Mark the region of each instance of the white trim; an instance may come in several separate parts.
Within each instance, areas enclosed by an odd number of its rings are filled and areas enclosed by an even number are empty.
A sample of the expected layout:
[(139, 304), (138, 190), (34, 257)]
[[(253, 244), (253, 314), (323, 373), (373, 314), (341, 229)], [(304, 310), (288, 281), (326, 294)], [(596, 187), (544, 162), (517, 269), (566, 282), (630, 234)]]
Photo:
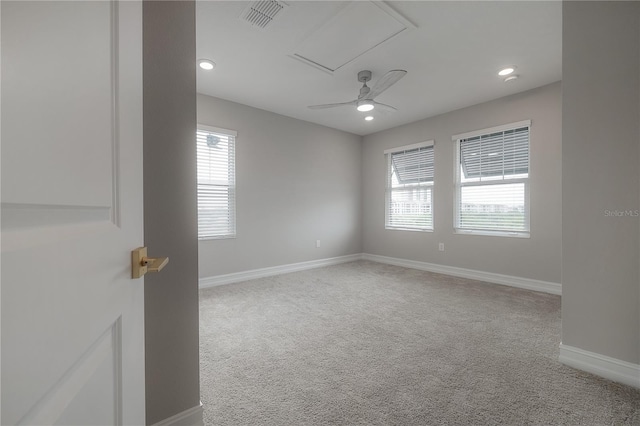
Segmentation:
[(529, 178), (510, 178), (506, 179), (486, 180), (477, 181), (460, 182), (461, 185), (467, 187), (479, 186), (500, 185), (522, 183), (526, 184), (529, 180)]
[(387, 154), (400, 152), (419, 148), (431, 146), (434, 146), (434, 140), (429, 140), (422, 142), (413, 144), (384, 150), (384, 154), (386, 155)]
[(212, 287), (255, 279), (310, 269), (326, 266), (350, 262), (362, 259), (362, 254), (359, 253), (350, 255), (309, 261), (256, 269), (240, 272), (200, 278), (199, 285), (200, 289)]
[(470, 279), (482, 281), (530, 290), (560, 295), (561, 293), (561, 284), (500, 274), (436, 264), (418, 261), (383, 256), (364, 253), (361, 259), (382, 263), (438, 273)]
[(637, 388), (640, 388), (640, 365), (631, 363), (574, 347), (560, 343), (560, 348), (559, 361), (564, 364), (571, 367), (594, 374), (607, 379)]
[(434, 232), (434, 228), (415, 228), (401, 227), (397, 227), (386, 225), (385, 226), (385, 230), (398, 231), (420, 232)]
[(530, 238), (530, 231), (516, 231), (494, 230), (471, 229), (461, 228), (454, 228), (454, 233), (462, 235), (471, 235), (494, 236), (506, 237), (519, 238)]
[(203, 407), (201, 401), (200, 404), (168, 418), (154, 424), (153, 426), (204, 426), (203, 415)]
[(511, 130), (524, 127), (531, 127), (531, 120), (524, 120), (518, 122), (497, 126), (485, 129), (477, 130), (463, 133), (452, 136), (452, 140), (456, 141), (461, 139), (465, 139), (486, 134), (495, 133), (508, 130)]
[(237, 131), (207, 125), (203, 124), (197, 124), (197, 129), (226, 135), (233, 136), (234, 138), (237, 137)]

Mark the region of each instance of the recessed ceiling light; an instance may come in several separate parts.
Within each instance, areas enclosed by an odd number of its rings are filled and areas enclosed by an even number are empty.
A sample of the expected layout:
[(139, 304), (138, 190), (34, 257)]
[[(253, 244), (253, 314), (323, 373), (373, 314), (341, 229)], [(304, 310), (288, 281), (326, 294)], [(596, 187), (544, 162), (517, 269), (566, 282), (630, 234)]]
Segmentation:
[(504, 82), (512, 81), (518, 78), (520, 76), (516, 75), (512, 75), (507, 77), (504, 79)]
[(201, 68), (208, 71), (208, 70), (212, 70), (215, 68), (216, 64), (212, 61), (206, 59), (202, 59), (198, 61), (200, 68)]
[(366, 121), (370, 121), (374, 119), (374, 117), (372, 116), (366, 116), (365, 119)]
[(357, 110), (363, 112), (365, 112), (370, 111), (374, 109), (374, 105), (370, 101), (364, 100), (366, 101), (359, 101), (357, 106)]
[(498, 74), (500, 76), (506, 76), (513, 73), (515, 71), (515, 67), (508, 67), (499, 71)]

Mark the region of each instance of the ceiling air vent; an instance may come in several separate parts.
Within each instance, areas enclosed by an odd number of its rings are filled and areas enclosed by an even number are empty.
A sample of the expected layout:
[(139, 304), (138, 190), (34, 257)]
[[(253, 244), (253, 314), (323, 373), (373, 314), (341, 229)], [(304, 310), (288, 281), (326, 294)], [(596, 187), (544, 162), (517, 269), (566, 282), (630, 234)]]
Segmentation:
[(287, 5), (286, 3), (274, 0), (260, 0), (250, 3), (248, 6), (243, 12), (240, 18), (252, 25), (262, 29), (266, 28)]

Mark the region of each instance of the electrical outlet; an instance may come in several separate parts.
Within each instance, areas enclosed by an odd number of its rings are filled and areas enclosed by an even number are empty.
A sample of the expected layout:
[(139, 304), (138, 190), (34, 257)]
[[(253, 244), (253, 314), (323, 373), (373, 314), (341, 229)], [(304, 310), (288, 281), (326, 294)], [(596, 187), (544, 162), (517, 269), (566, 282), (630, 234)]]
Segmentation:
[(438, 250), (444, 252), (445, 250), (444, 243), (439, 243)]
[(316, 240), (316, 248), (320, 248), (320, 244), (321, 244), (320, 240)]

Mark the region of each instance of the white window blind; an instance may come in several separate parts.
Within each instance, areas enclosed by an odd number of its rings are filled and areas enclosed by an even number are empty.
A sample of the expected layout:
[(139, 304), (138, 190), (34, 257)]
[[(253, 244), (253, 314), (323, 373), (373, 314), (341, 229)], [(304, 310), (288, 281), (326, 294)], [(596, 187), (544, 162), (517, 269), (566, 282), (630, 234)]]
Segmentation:
[(198, 208), (198, 239), (234, 238), (236, 234), (236, 211), (235, 162), (235, 132), (204, 126), (198, 126), (197, 135), (197, 186)]
[(385, 229), (428, 230), (433, 230), (433, 204), (434, 160), (433, 141), (422, 143), (385, 151), (388, 171), (387, 175)]
[(456, 214), (456, 230), (464, 232), (480, 232), (511, 234), (525, 236), (529, 231), (529, 198), (528, 194), (529, 174), (529, 138), (530, 122), (526, 121), (483, 131), (457, 138), (458, 156)]

